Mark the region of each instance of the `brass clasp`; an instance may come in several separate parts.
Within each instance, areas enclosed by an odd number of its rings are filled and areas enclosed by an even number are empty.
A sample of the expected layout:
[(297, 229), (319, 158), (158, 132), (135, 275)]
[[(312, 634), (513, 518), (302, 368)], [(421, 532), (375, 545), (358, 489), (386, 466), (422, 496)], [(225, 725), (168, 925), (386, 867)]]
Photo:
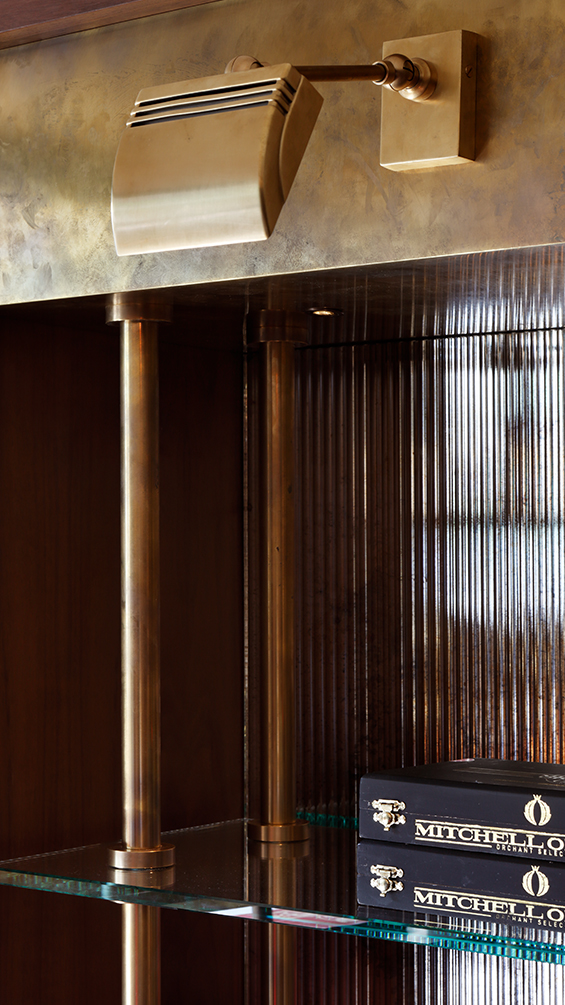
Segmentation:
[(379, 891), (380, 896), (384, 898), (387, 893), (404, 890), (403, 883), (399, 881), (404, 875), (403, 870), (392, 866), (377, 865), (371, 866), (370, 871), (375, 878), (370, 880), (370, 885)]
[(383, 825), (385, 831), (389, 830), (391, 826), (398, 825), (406, 823), (406, 818), (404, 814), (400, 812), (406, 809), (405, 803), (397, 800), (391, 800), (379, 799), (372, 802), (372, 807), (375, 811), (372, 817), (374, 821)]

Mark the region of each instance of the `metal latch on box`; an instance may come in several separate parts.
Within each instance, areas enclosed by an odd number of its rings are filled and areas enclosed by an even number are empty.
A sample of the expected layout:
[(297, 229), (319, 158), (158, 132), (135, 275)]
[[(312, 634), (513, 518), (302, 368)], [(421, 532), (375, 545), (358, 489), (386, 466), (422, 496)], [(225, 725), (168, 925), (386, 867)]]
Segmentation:
[(381, 799), (372, 801), (372, 807), (375, 811), (372, 817), (374, 821), (383, 825), (385, 832), (392, 826), (406, 823), (406, 818), (404, 814), (400, 812), (406, 809), (405, 803), (395, 800), (390, 800)]
[(403, 870), (392, 866), (374, 865), (369, 869), (374, 878), (370, 880), (370, 885), (379, 891), (381, 897), (385, 897), (387, 893), (397, 891), (403, 891), (403, 883), (399, 881), (404, 875)]

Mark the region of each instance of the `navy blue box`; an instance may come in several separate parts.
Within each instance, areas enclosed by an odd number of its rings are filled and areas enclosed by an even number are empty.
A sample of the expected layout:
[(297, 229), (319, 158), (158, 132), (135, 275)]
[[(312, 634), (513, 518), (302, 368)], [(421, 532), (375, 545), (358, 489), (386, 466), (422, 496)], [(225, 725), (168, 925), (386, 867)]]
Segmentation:
[(541, 863), (565, 861), (565, 766), (561, 765), (480, 759), (471, 759), (402, 769), (363, 776), (360, 783), (359, 836), (365, 839), (431, 848), (457, 849), (534, 860)]
[(357, 847), (357, 897), (359, 904), (383, 911), (396, 911), (447, 916), (457, 919), (471, 919), (560, 931), (565, 930), (565, 869), (551, 860), (533, 864), (530, 860), (436, 850), (382, 842), (360, 841)]

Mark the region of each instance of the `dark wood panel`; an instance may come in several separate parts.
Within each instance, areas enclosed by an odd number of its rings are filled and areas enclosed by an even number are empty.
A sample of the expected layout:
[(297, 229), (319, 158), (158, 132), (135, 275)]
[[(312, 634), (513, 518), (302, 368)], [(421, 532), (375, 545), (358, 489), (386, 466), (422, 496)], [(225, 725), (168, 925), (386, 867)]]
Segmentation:
[(0, 49), (102, 26), (212, 2), (217, 0), (121, 0), (108, 0), (105, 4), (98, 0), (4, 0), (0, 5)]
[(121, 910), (119, 905), (71, 896), (2, 887), (0, 891), (0, 998), (1, 1002), (41, 1005), (99, 1005), (121, 1005)]
[[(18, 322), (16, 311), (6, 317), (0, 348), (0, 480), (4, 497), (0, 513), (0, 761), (0, 857), (37, 853), (84, 843), (117, 839), (121, 830), (120, 755), (119, 359), (117, 330), (104, 326), (78, 329)], [(243, 795), (242, 414), (242, 352), (213, 350), (187, 344), (182, 322), (177, 341), (172, 327), (160, 347), (162, 599), (163, 825), (167, 828), (241, 816)]]
[(238, 919), (196, 914), (185, 911), (162, 910), (161, 915), (162, 967), (162, 1005), (235, 1005), (244, 1005), (244, 963), (245, 959), (244, 940), (246, 923)]
[(103, 327), (96, 337), (41, 326), (12, 323), (3, 327), (0, 349), (0, 482), (3, 491), (0, 512), (0, 669), (0, 856), (22, 855), (111, 838), (120, 830), (120, 792), (119, 461), (118, 344), (113, 332)]
[(242, 353), (215, 351), (166, 341), (160, 344), (161, 485), (161, 608), (163, 829), (236, 818), (243, 816), (243, 742), (242, 463)]
[[(42, 321), (25, 309), (1, 312), (0, 367), (0, 762), (0, 858), (88, 843), (115, 841), (121, 833), (120, 750), (119, 361), (117, 329), (106, 327), (99, 303), (80, 317), (44, 304)], [(170, 326), (161, 344), (162, 677), (163, 681), (163, 821), (165, 828), (242, 815), (243, 784), (242, 549), (242, 437), (241, 350), (204, 349), (208, 327)], [(65, 896), (0, 887), (0, 1001), (46, 1005), (121, 1001), (120, 906)], [(182, 1001), (196, 986), (200, 1002), (242, 1001), (243, 926), (181, 913), (163, 924), (163, 1003)], [(231, 345), (239, 344), (241, 324), (238, 320)]]
[[(122, 1001), (121, 905), (77, 897), (0, 887), (0, 1001), (17, 1005), (78, 1005), (119, 1005)], [(244, 924), (238, 919), (219, 918), (182, 911), (162, 910), (161, 915), (162, 947), (161, 977), (163, 1005), (177, 1005), (181, 1002), (195, 1001), (200, 1005), (242, 1005), (244, 979)]]

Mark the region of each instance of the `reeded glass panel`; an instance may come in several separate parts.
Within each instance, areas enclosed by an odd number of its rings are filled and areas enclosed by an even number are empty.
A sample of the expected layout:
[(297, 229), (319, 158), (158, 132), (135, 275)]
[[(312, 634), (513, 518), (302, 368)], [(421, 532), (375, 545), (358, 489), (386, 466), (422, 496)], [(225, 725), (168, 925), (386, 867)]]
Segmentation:
[[(511, 318), (522, 326), (536, 320), (544, 289), (526, 289), (522, 272), (497, 297), (476, 262), (464, 281), (483, 293), (471, 303), (433, 314), (433, 287), (429, 289), (430, 313), (422, 320), (422, 333), (476, 329), (484, 334), (429, 338), (408, 340), (313, 347), (298, 352), (299, 553), (298, 557), (299, 805), (309, 820), (354, 824), (359, 777), (367, 770), (470, 756), (563, 762), (562, 696), (565, 688), (564, 641), (565, 403), (563, 381), (564, 335), (560, 329), (497, 333)], [(461, 954), (437, 958), (425, 951), (416, 953), (415, 997), (423, 1002), (463, 1003), (471, 980), (478, 1000), (495, 1005), (506, 988), (525, 1002), (533, 987), (551, 1003), (560, 1001), (560, 986), (521, 964), (464, 963)], [(562, 321), (555, 297), (556, 311), (543, 318), (550, 325)], [(345, 342), (335, 330), (329, 338)]]
[(563, 334), (554, 331), (310, 349), (300, 352), (298, 423), (300, 478), (298, 641), (300, 693), (300, 802), (308, 818), (346, 822), (354, 817), (359, 776), (369, 769), (471, 756), (548, 761), (562, 761), (561, 701), (565, 686), (563, 625), (565, 610), (564, 506), (565, 500)]

